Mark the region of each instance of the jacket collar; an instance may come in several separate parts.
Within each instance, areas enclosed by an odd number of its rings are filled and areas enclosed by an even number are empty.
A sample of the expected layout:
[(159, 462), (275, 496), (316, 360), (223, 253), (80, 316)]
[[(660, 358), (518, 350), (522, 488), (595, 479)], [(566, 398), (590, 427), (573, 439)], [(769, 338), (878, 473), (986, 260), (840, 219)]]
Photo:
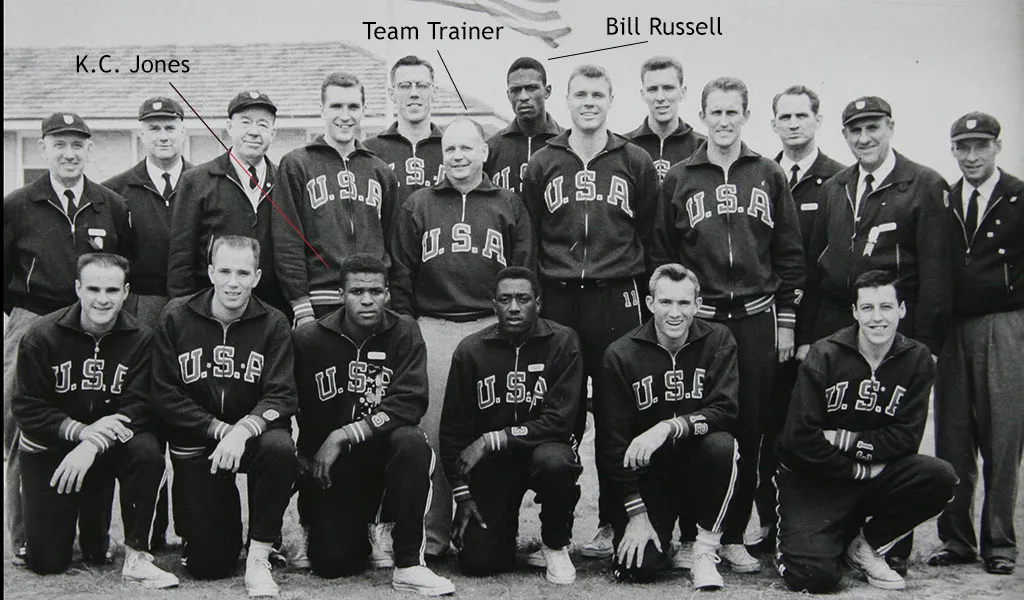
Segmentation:
[[(346, 307), (343, 304), (340, 308), (325, 315), (317, 320), (317, 325), (333, 332), (339, 335), (348, 337), (343, 328)], [(394, 328), (401, 318), (398, 314), (389, 309), (384, 309), (381, 323), (374, 335), (388, 331)]]
[[(843, 328), (827, 338), (828, 341), (846, 349), (859, 355), (858, 338), (859, 325), (855, 324)], [(913, 343), (905, 336), (901, 333), (897, 332), (893, 343), (885, 358), (893, 357), (902, 353), (913, 347)]]
[[(237, 183), (241, 184), (237, 176), (232, 159), (229, 153), (225, 152), (220, 156), (211, 161), (210, 170), (211, 174), (225, 176), (231, 179)], [(266, 155), (262, 158), (266, 164), (267, 169), (266, 176), (266, 183), (268, 187), (274, 183), (276, 169), (272, 161)]]
[[(522, 341), (525, 342), (534, 339), (551, 336), (554, 333), (546, 319), (538, 317), (537, 323), (532, 332)], [(495, 323), (484, 330), (482, 338), (489, 341), (496, 340), (512, 343), (509, 339), (502, 335), (500, 331), (500, 323)]]
[[(328, 151), (340, 157), (340, 155), (334, 147), (327, 143), (324, 134), (321, 134), (305, 145), (306, 149), (321, 151)], [(354, 150), (351, 155), (343, 158), (349, 159), (357, 155), (365, 154), (366, 155), (373, 155), (357, 138), (354, 143)]]
[[(826, 179), (830, 177), (828, 169), (830, 162), (834, 162), (818, 147), (818, 153), (816, 158), (807, 171), (806, 174), (801, 176), (801, 181), (807, 177), (821, 177)], [(784, 153), (780, 152), (774, 158), (775, 162), (780, 163)]]
[[(64, 310), (57, 322), (59, 326), (85, 334), (88, 333), (81, 327), (81, 301), (79, 300)], [(135, 318), (122, 308), (118, 315), (114, 326), (109, 333), (117, 331), (134, 331), (139, 329), (138, 324)]]
[[(631, 339), (660, 346), (657, 337), (654, 319), (650, 318), (630, 335)], [(712, 328), (709, 324), (698, 318), (694, 318), (691, 322), (687, 336), (686, 345), (706, 337), (710, 334)]]
[[(59, 207), (63, 206), (60, 200), (57, 196), (50, 181), (50, 176), (47, 174), (39, 177), (30, 184), (32, 191), (31, 200), (39, 202), (48, 202), (55, 203)], [(105, 195), (100, 191), (107, 189), (93, 182), (87, 177), (83, 175), (83, 187), (82, 198), (86, 200), (88, 205), (102, 206), (106, 201)]]
[[(557, 136), (565, 130), (556, 122), (550, 114), (546, 112), (543, 125), (537, 135), (544, 135)], [(499, 136), (519, 135), (521, 136), (525, 135), (521, 127), (517, 118), (514, 118), (509, 125), (498, 132)]]
[[(134, 186), (139, 186), (146, 187), (146, 185), (152, 183), (147, 170), (147, 159), (143, 158), (141, 161), (129, 170), (127, 185)], [(180, 158), (182, 165), (182, 174), (194, 166), (183, 158)]]
[[(993, 191), (992, 197), (992, 201), (1004, 197), (1019, 197), (1024, 194), (1024, 181), (1010, 175), (998, 167), (999, 178)], [(949, 194), (950, 202), (960, 213), (960, 200), (964, 183), (963, 177), (960, 177), (952, 187)]]
[[(601, 152), (611, 151), (622, 147), (629, 143), (628, 139), (621, 135), (608, 131), (608, 139), (606, 145)], [(549, 146), (554, 146), (572, 152), (569, 142), (569, 137), (572, 131), (567, 129), (547, 142)]]
[[(377, 137), (384, 138), (389, 138), (408, 141), (398, 130), (398, 123), (396, 120), (392, 125), (385, 130), (379, 133)], [(435, 123), (431, 122), (430, 127), (430, 133), (427, 139), (436, 138), (440, 139), (444, 133)]]
[[(690, 158), (685, 161), (688, 165), (712, 164), (708, 157), (708, 141), (699, 147)], [(741, 142), (740, 152), (737, 158), (737, 162), (743, 159), (761, 157), (761, 155), (748, 147), (745, 142)]]
[[(875, 190), (888, 185), (912, 182), (915, 176), (915, 172), (909, 160), (893, 149), (895, 157), (895, 164), (892, 171), (886, 179), (878, 183)], [(837, 181), (841, 183), (845, 187), (851, 184), (856, 185), (859, 178), (859, 163), (854, 164), (836, 175)]]
[[(649, 126), (649, 122), (650, 116), (644, 119), (639, 127), (628, 134), (626, 137), (633, 138), (651, 135), (658, 136)], [(674, 131), (670, 133), (668, 137), (681, 137), (689, 134), (693, 131), (692, 127), (680, 118), (678, 126)]]
[[(186, 305), (194, 312), (199, 315), (211, 320), (218, 321), (212, 314), (211, 305), (214, 292), (213, 286), (194, 294), (186, 300)], [(246, 309), (238, 321), (246, 320), (267, 314), (267, 306), (258, 298), (254, 294), (251, 295)]]
[[(470, 191), (470, 194), (478, 192), (483, 193), (491, 193), (498, 192), (505, 188), (496, 187), (492, 182), (490, 178), (484, 173), (479, 184), (474, 189)], [(450, 190), (458, 193), (458, 190), (452, 185), (446, 173), (439, 184), (433, 186), (433, 190)]]

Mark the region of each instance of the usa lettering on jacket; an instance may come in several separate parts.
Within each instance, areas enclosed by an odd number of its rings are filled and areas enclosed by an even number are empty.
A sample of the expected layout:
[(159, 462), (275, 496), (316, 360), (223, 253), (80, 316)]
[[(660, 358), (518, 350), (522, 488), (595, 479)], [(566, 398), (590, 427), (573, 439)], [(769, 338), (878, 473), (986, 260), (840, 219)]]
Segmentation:
[[(98, 358), (88, 358), (83, 361), (81, 371), (81, 378), (78, 383), (73, 383), (73, 361), (67, 361), (51, 366), (55, 376), (54, 391), (60, 394), (81, 390), (86, 391), (108, 391), (106, 383), (106, 360)], [(128, 372), (128, 366), (117, 362), (110, 379), (109, 392), (116, 395), (121, 393), (124, 380)]]
[(381, 214), (382, 187), (379, 182), (373, 179), (367, 179), (367, 187), (362, 194), (358, 188), (355, 174), (345, 169), (337, 173), (335, 180), (337, 187), (337, 193), (329, 193), (326, 175), (320, 175), (307, 181), (306, 186), (311, 208), (315, 210), (332, 201), (340, 201), (355, 200), (375, 209), (379, 219)]
[[(337, 378), (338, 366), (331, 366), (314, 374), (319, 400), (325, 402), (337, 396), (340, 390), (359, 395), (359, 403), (352, 420), (357, 420), (369, 414), (380, 405), (381, 400), (385, 396), (394, 374), (392, 369), (382, 364), (377, 364), (360, 360), (351, 360), (347, 367), (347, 381), (339, 385)], [(381, 361), (385, 359), (384, 353), (370, 351), (369, 355), (378, 354)], [(367, 356), (371, 359), (376, 357)]]
[[(745, 214), (754, 218), (758, 218), (769, 227), (774, 228), (774, 224), (771, 212), (771, 201), (768, 192), (756, 186), (752, 186), (749, 199), (745, 202), (746, 206), (741, 206), (736, 185), (732, 184), (720, 184), (715, 189), (714, 198), (707, 198), (703, 190), (687, 198), (686, 206), (690, 227), (694, 227), (702, 221), (715, 215)], [(714, 207), (714, 212), (709, 209)]]
[(251, 350), (247, 360), (236, 365), (235, 360), (235, 347), (226, 345), (218, 345), (213, 348), (212, 357), (212, 362), (203, 362), (203, 348), (199, 348), (177, 355), (183, 384), (192, 384), (211, 375), (215, 378), (224, 379), (243, 379), (248, 383), (255, 383), (261, 378), (265, 355)]
[(477, 380), (476, 385), (478, 405), (479, 409), (484, 410), (492, 407), (502, 402), (512, 405), (525, 403), (529, 405), (528, 410), (532, 410), (536, 406), (543, 403), (544, 397), (548, 389), (548, 385), (543, 375), (544, 363), (529, 364), (526, 371), (508, 371), (505, 376), (503, 389), (497, 390), (497, 376), (492, 374)]
[(521, 182), (517, 185), (518, 189), (514, 189), (511, 180), (511, 166), (506, 166), (491, 176), (492, 182), (495, 186), (505, 188), (518, 194), (522, 194), (522, 181), (524, 178), (526, 169), (528, 162), (520, 163), (518, 175)]
[[(703, 390), (706, 372), (705, 368), (695, 368), (691, 377), (687, 377), (683, 370), (668, 370), (663, 373), (664, 402), (677, 402), (684, 399), (694, 399), (698, 400), (703, 398)], [(654, 375), (647, 375), (640, 380), (631, 383), (638, 409), (642, 411), (650, 408), (659, 402), (659, 397), (654, 394)], [(690, 381), (689, 391), (687, 391), (686, 381)]]
[[(890, 392), (879, 380), (873, 379), (862, 379), (858, 384), (854, 386), (857, 391), (857, 397), (852, 410), (870, 413), (884, 413), (888, 416), (895, 416), (901, 402), (908, 389), (896, 384)], [(851, 381), (841, 381), (825, 389), (826, 401), (826, 413), (849, 410), (850, 405), (846, 398)], [(889, 392), (888, 401), (881, 404), (878, 401), (881, 394), (884, 398), (885, 392)]]
[(433, 228), (425, 231), (422, 237), (422, 250), (421, 261), (425, 263), (449, 251), (455, 253), (466, 253), (479, 254), (483, 257), (495, 261), (503, 267), (507, 265), (502, 235), (494, 229), (487, 228), (481, 239), (479, 234), (480, 228), (476, 229), (478, 233), (475, 240), (472, 226), (468, 223), (462, 222), (453, 225), (442, 241), (442, 228)]
[[(425, 170), (426, 162), (421, 158), (413, 156), (406, 159), (404, 163), (404, 179), (399, 172), (399, 185), (416, 186), (423, 186), (427, 180)], [(432, 185), (438, 185), (442, 181), (444, 174), (444, 168), (443, 164), (439, 164), (436, 173), (432, 179)], [(389, 163), (389, 167), (394, 171), (396, 166), (395, 163)]]
[(545, 188), (544, 197), (548, 211), (553, 214), (564, 205), (568, 204), (570, 194), (574, 201), (597, 202), (604, 201), (613, 206), (619, 207), (629, 218), (634, 216), (629, 197), (629, 183), (624, 179), (616, 175), (611, 175), (607, 187), (598, 193), (596, 180), (597, 172), (584, 168), (576, 172), (573, 184), (575, 188), (567, 193), (564, 187), (565, 175), (559, 175), (551, 179)]

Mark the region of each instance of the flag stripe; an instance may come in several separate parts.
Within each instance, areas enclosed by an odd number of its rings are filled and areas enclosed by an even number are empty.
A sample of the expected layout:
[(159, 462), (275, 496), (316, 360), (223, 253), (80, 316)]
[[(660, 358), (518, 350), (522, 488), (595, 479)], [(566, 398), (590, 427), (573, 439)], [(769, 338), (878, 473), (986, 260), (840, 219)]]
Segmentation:
[(558, 47), (557, 39), (571, 32), (571, 28), (562, 20), (558, 11), (550, 8), (559, 0), (413, 0), (420, 2), (427, 2), (486, 13), (507, 27), (523, 34), (542, 38), (550, 47)]

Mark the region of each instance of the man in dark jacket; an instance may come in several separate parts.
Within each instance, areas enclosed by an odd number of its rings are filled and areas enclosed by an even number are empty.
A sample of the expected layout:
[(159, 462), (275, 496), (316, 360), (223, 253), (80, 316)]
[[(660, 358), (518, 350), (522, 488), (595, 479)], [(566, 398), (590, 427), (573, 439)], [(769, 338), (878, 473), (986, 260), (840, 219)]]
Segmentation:
[(300, 501), (308, 528), (308, 554), (314, 573), (330, 578), (359, 573), (366, 568), (370, 547), (366, 532), (386, 491), (393, 514), (393, 588), (433, 596), (454, 593), (452, 582), (431, 572), (424, 564), (424, 516), (431, 491), (430, 473), (435, 460), (423, 432), (417, 426), (427, 406), (426, 348), (415, 321), (385, 309), (388, 293), (385, 264), (375, 255), (355, 254), (338, 265), (344, 305), (314, 322), (299, 326), (294, 332), (299, 396), (299, 455), (310, 464), (310, 473), (300, 485)]
[(578, 338), (571, 329), (540, 318), (540, 284), (534, 272), (522, 267), (509, 267), (499, 272), (495, 280), (494, 304), (499, 322), (465, 338), (455, 350), (447, 386), (441, 425), (441, 457), (457, 503), (453, 540), (459, 551), (460, 570), (467, 575), (487, 575), (512, 569), (514, 563), (519, 510), (524, 492), (533, 488), (541, 505), (542, 560), (530, 563), (546, 567), (546, 580), (558, 584), (573, 584), (576, 574), (568, 553), (574, 509), (580, 490), (575, 481), (582, 470), (572, 437), (582, 380), (582, 361)]
[(163, 313), (154, 353), (152, 407), (168, 427), (174, 474), (173, 491), (175, 514), (186, 518), (178, 527), (184, 541), (183, 554), (188, 572), (199, 578), (221, 578), (232, 574), (242, 545), (240, 508), (234, 473), (241, 471), (248, 473), (250, 546), (247, 555), (245, 581), (250, 596), (278, 595), (278, 587), (271, 576), (268, 558), (274, 542), (281, 536), (282, 521), (298, 470), (289, 421), (297, 406), (289, 322), (279, 311), (251, 295), (260, 278), (258, 241), (240, 236), (219, 236), (213, 243), (208, 276), (214, 287), (170, 302)]
[(851, 310), (857, 323), (815, 343), (800, 367), (786, 426), (779, 440), (777, 482), (779, 494), (778, 571), (792, 590), (819, 593), (835, 590), (841, 578), (841, 560), (866, 576), (870, 585), (885, 589), (903, 589), (906, 581), (883, 559), (893, 546), (921, 523), (939, 513), (952, 496), (956, 476), (947, 462), (917, 453), (925, 427), (935, 367), (927, 347), (896, 332), (907, 310), (897, 291), (894, 275), (874, 269), (861, 275), (852, 283), (856, 300)]
[(996, 155), (1001, 151), (1000, 126), (995, 117), (974, 111), (957, 119), (951, 129), (952, 151), (963, 174), (950, 193), (948, 215), (953, 274), (953, 320), (949, 335), (943, 347), (935, 390), (936, 456), (951, 462), (959, 478), (955, 500), (947, 506), (937, 523), (942, 546), (927, 559), (932, 566), (974, 561), (977, 546), (972, 514), (972, 504), (977, 476), (976, 453), (980, 450), (984, 465), (985, 493), (981, 526), (981, 553), (986, 571), (995, 574), (1012, 574), (1017, 553), (1014, 525), (1015, 496), (1024, 435), (1024, 375), (1019, 356), (1024, 333), (1024, 182), (996, 167)]

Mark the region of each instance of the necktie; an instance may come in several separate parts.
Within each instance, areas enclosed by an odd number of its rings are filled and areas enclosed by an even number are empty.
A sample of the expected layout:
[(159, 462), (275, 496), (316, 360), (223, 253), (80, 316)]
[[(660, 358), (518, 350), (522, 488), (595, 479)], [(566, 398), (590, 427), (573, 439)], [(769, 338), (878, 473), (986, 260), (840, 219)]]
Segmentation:
[(799, 177), (798, 176), (800, 168), (798, 164), (794, 164), (791, 169), (791, 177), (789, 181), (789, 185), (791, 189), (795, 187), (799, 181)]
[(258, 184), (258, 179), (257, 172), (255, 166), (250, 166), (248, 170), (250, 174), (249, 189), (255, 189)]
[(977, 228), (978, 214), (978, 205), (979, 193), (976, 188), (969, 197), (967, 210), (965, 218), (965, 228), (968, 240), (973, 240)]
[(171, 195), (173, 191), (173, 188), (171, 182), (171, 177), (170, 173), (164, 172), (162, 176), (164, 180), (164, 188), (162, 194), (162, 196), (165, 202), (169, 201)]
[(874, 178), (872, 174), (867, 174), (864, 180), (864, 184), (862, 192), (859, 199), (857, 203), (857, 210), (856, 212), (859, 216), (859, 210), (868, 196), (873, 190), (873, 185)]
[(67, 200), (67, 206), (66, 208), (67, 214), (72, 220), (77, 212), (78, 206), (75, 199), (75, 195), (73, 191), (69, 189), (64, 190), (64, 195)]

